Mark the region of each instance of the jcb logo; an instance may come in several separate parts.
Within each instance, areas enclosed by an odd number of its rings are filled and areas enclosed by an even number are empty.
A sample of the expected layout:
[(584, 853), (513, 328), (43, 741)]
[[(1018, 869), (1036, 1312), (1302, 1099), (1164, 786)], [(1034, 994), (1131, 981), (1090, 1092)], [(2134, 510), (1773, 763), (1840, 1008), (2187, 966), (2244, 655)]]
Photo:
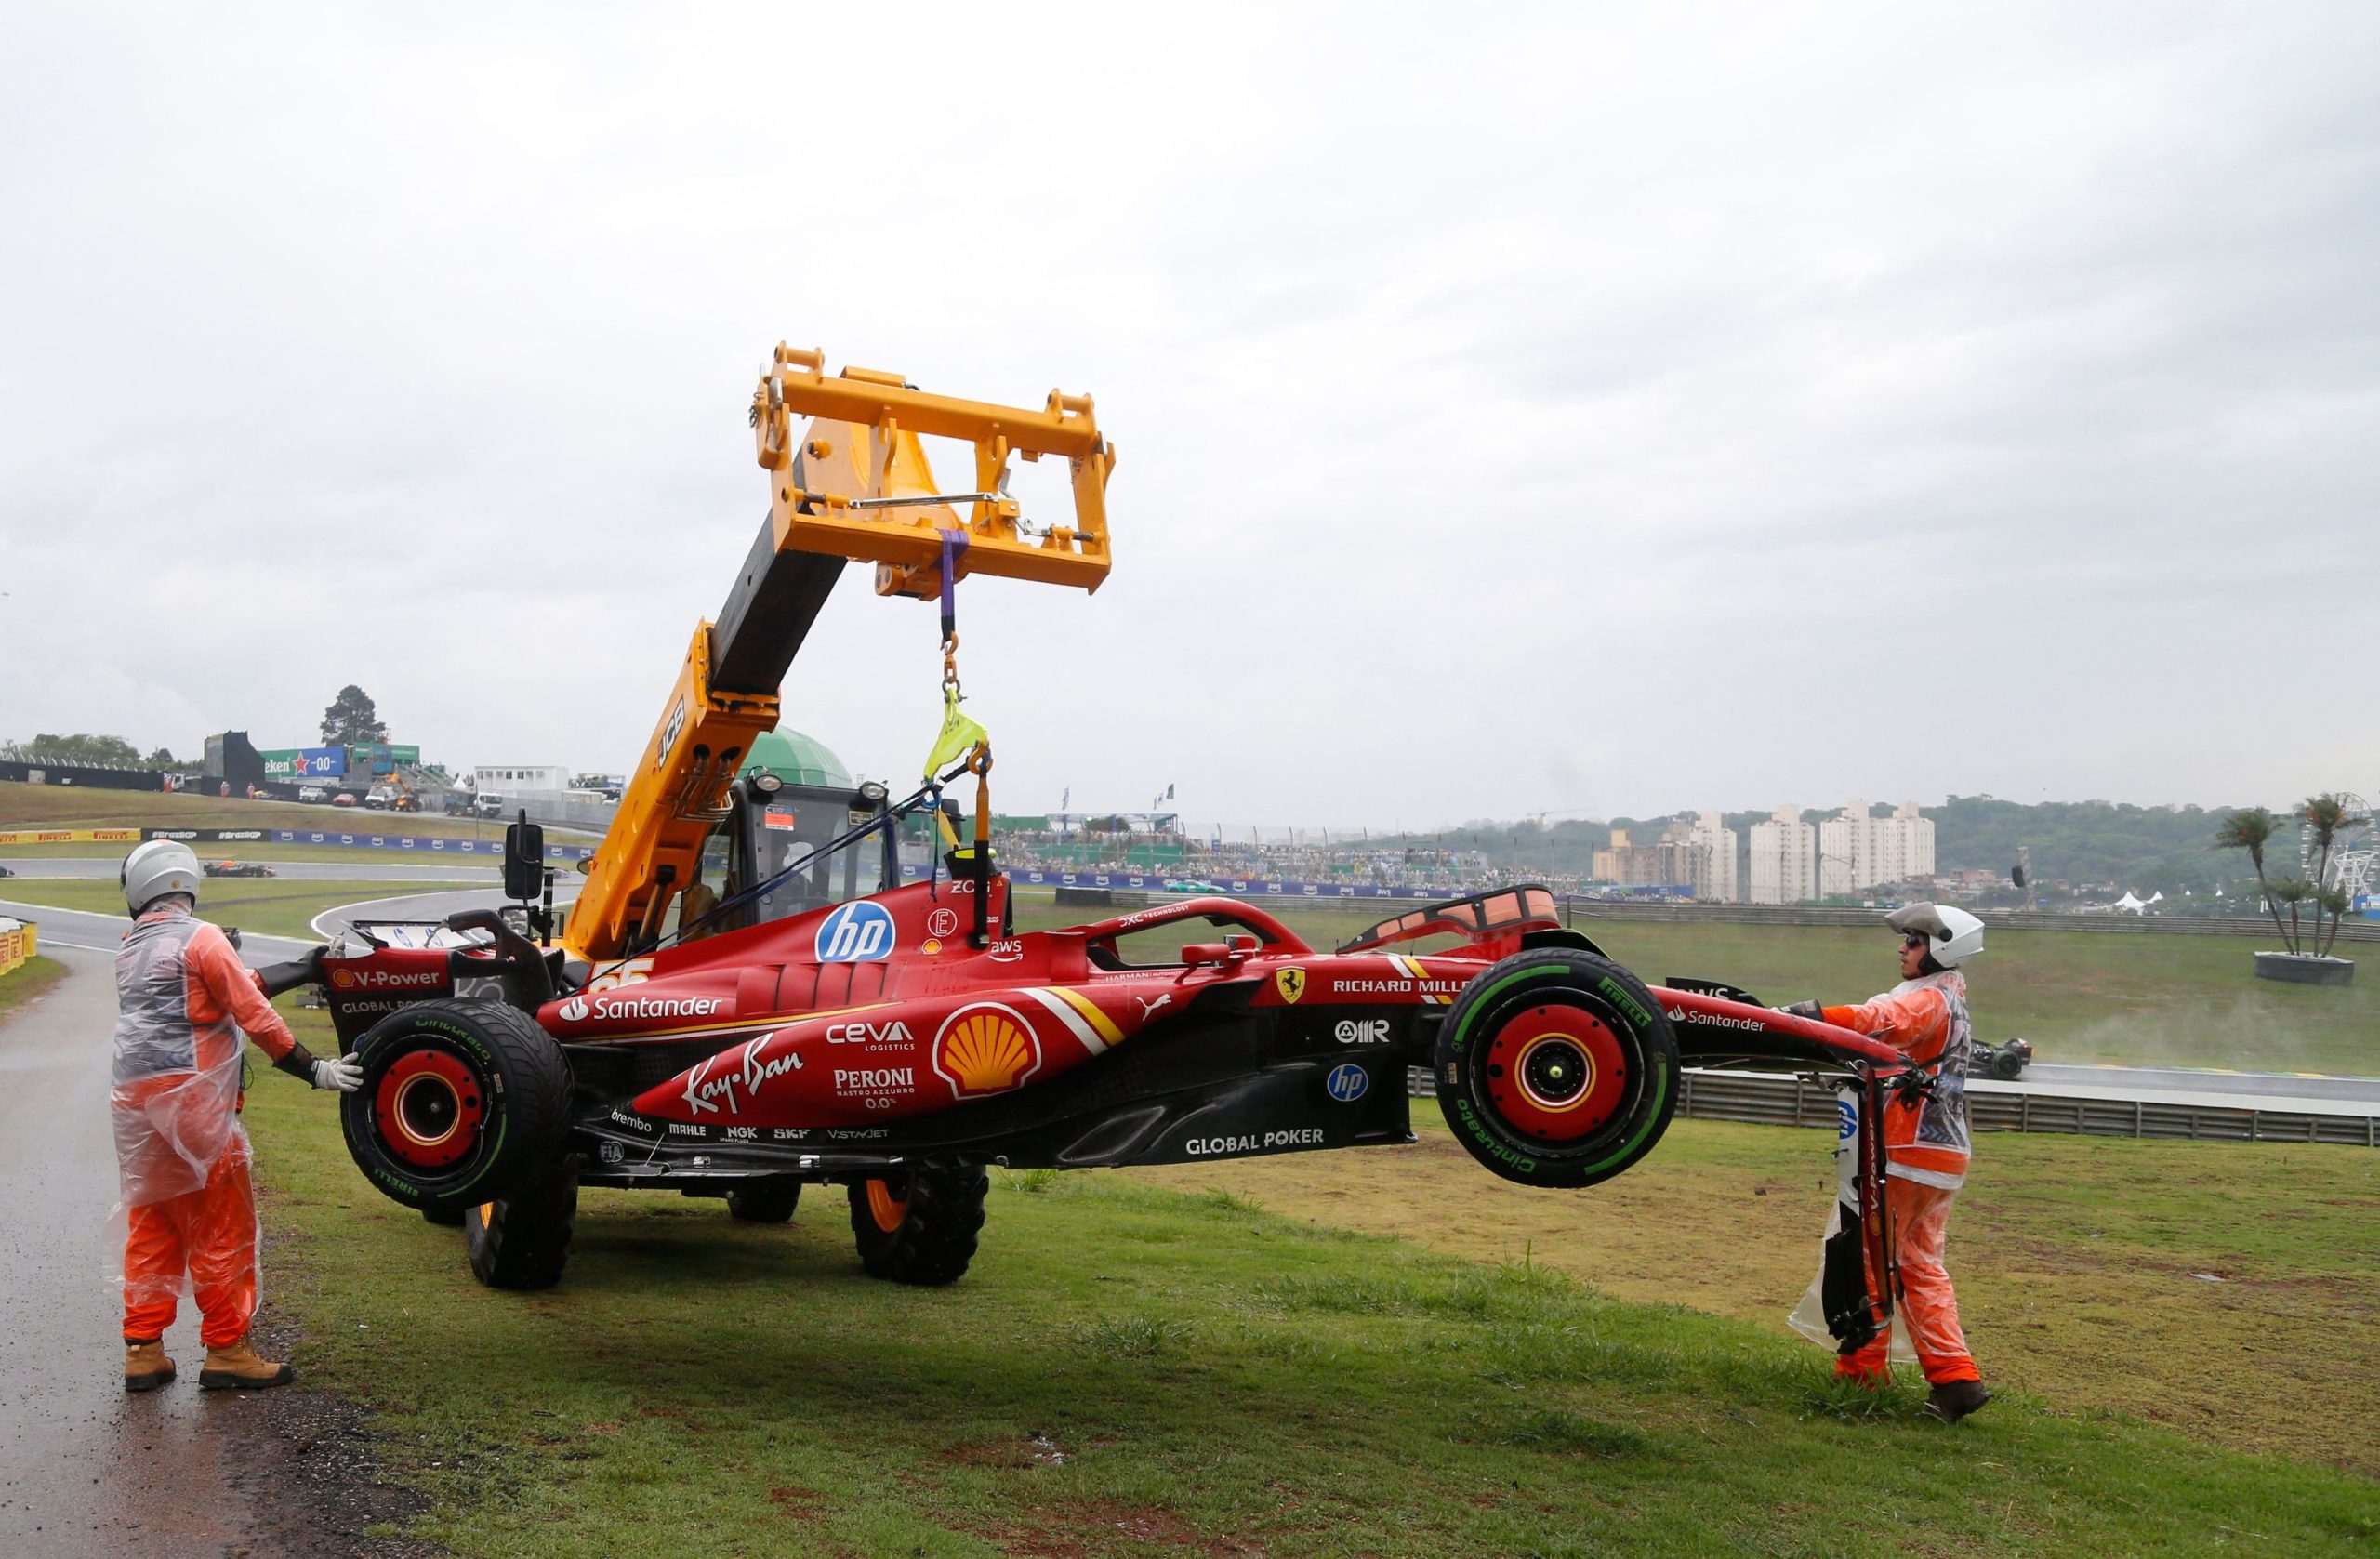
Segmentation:
[(1307, 972), (1301, 968), (1285, 968), (1276, 971), (1275, 977), (1277, 993), (1284, 1003), (1295, 1005), (1301, 998), (1307, 984)]

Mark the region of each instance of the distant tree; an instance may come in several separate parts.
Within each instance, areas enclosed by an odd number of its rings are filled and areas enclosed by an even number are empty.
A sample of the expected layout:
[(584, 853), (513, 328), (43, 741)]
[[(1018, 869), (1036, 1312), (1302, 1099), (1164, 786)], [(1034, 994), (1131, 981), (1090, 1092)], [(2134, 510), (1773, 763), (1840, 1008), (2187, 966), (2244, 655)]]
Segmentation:
[(139, 751), (121, 736), (84, 733), (37, 733), (30, 743), (14, 745), (14, 757), (26, 760), (43, 760), (64, 764), (92, 764), (139, 768), (142, 761)]
[(167, 747), (162, 746), (149, 754), (145, 760), (146, 766), (161, 769), (178, 766), (178, 761)]
[(319, 729), (322, 740), (328, 746), (387, 742), (387, 726), (377, 717), (374, 700), (354, 683), (342, 688), (331, 705), (327, 707)]
[(2277, 930), (2290, 942), (2291, 951), (2295, 951), (2294, 940), (2282, 923), (2275, 900), (2274, 885), (2267, 879), (2264, 852), (2276, 826), (2276, 819), (2268, 808), (2254, 807), (2233, 811), (2225, 816), (2215, 836), (2214, 849), (2241, 849), (2249, 855), (2266, 907), (2274, 918)]

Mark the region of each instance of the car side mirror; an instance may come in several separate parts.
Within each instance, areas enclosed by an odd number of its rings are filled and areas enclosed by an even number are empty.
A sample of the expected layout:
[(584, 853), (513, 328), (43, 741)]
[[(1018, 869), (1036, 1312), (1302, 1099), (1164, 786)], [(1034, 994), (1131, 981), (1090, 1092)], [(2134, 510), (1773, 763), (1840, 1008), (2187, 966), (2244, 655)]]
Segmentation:
[(504, 891), (506, 898), (523, 902), (537, 899), (543, 891), (545, 849), (543, 826), (522, 820), (507, 826), (504, 857)]
[(1253, 956), (1261, 945), (1260, 939), (1252, 933), (1242, 932), (1225, 935), (1223, 945), (1228, 956), (1234, 958), (1243, 958)]
[(1233, 960), (1232, 952), (1223, 942), (1183, 945), (1180, 950), (1181, 961), (1190, 967), (1221, 966)]

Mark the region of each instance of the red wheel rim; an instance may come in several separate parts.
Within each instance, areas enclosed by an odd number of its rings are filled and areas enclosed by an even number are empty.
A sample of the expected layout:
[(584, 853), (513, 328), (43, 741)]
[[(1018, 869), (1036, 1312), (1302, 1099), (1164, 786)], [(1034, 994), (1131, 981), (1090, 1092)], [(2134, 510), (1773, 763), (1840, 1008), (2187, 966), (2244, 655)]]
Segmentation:
[(408, 1165), (426, 1169), (444, 1169), (465, 1157), (477, 1143), (486, 1104), (479, 1080), (461, 1060), (441, 1050), (423, 1049), (400, 1056), (384, 1074), (375, 1093), (376, 1121), (382, 1143), (392, 1155)]
[(1485, 1088), (1495, 1111), (1517, 1130), (1541, 1141), (1562, 1143), (1584, 1137), (1607, 1124), (1625, 1098), (1629, 1078), (1623, 1050), (1608, 1026), (1595, 1015), (1573, 1005), (1551, 1004), (1524, 1008), (1504, 1020), (1484, 1056)]

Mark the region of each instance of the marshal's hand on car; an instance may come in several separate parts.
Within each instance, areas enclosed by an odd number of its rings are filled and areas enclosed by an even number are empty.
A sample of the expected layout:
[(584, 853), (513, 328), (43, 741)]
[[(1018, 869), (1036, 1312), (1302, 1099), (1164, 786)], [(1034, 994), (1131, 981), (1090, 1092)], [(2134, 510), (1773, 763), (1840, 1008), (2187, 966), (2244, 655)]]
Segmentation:
[(343, 1093), (355, 1092), (360, 1086), (362, 1073), (359, 1062), (352, 1056), (344, 1056), (335, 1059), (314, 1059), (312, 1065), (312, 1086), (318, 1090), (337, 1091)]

